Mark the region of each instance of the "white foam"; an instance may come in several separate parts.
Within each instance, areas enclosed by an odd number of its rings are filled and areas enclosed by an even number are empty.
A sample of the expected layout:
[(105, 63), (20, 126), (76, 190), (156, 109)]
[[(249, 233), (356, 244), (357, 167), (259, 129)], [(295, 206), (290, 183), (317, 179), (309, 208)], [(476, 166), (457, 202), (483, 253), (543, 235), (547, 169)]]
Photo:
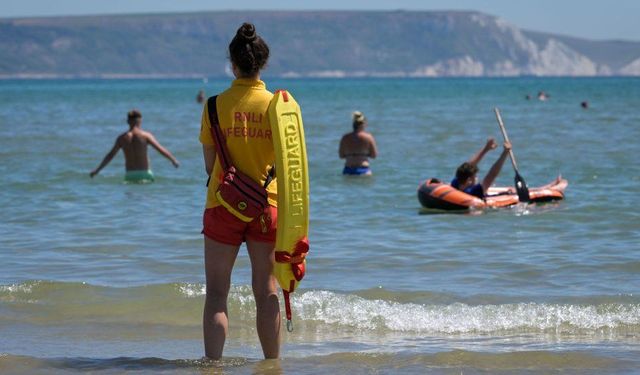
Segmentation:
[[(367, 299), (354, 295), (318, 290), (293, 293), (292, 308), (297, 319), (321, 322), (327, 324), (343, 325), (368, 330), (376, 330), (380, 329), (403, 332), (438, 333), (484, 333), (504, 331), (544, 332), (566, 333), (580, 331), (592, 331), (635, 326), (640, 331), (640, 304), (626, 303), (610, 303), (593, 305), (530, 303), (471, 305), (460, 303), (445, 305), (405, 303)], [(230, 303), (242, 306), (251, 306), (255, 304), (250, 285), (232, 286), (229, 297)], [(179, 289), (187, 297), (198, 297), (205, 295), (205, 287), (201, 284), (182, 284)]]
[[(253, 304), (254, 302), (254, 298), (250, 286), (244, 285), (237, 286), (232, 286), (229, 295), (229, 299), (234, 303), (238, 303), (242, 305)], [(187, 283), (178, 285), (178, 291), (188, 298), (194, 298), (204, 296), (206, 293), (206, 287), (204, 284), (196, 283)]]
[(178, 288), (181, 293), (187, 297), (192, 298), (201, 296), (205, 294), (206, 290), (205, 285), (203, 284), (191, 283), (187, 283), (185, 284), (181, 284)]
[(17, 284), (7, 285), (0, 285), (0, 292), (7, 292), (11, 294), (16, 293), (23, 293), (27, 294), (32, 293), (33, 287), (38, 285), (40, 283), (38, 282), (32, 282), (30, 283)]
[(581, 330), (615, 329), (623, 326), (640, 325), (640, 304), (571, 305), (527, 303), (473, 306), (460, 303), (448, 305), (434, 305), (404, 304), (380, 300), (368, 300), (354, 295), (342, 295), (326, 291), (309, 291), (296, 296), (293, 300), (293, 308), (299, 319), (320, 321), (325, 323), (346, 325), (364, 329), (386, 329), (394, 331), (412, 331), (426, 333), (481, 333), (512, 330), (523, 331), (543, 331), (570, 332)]

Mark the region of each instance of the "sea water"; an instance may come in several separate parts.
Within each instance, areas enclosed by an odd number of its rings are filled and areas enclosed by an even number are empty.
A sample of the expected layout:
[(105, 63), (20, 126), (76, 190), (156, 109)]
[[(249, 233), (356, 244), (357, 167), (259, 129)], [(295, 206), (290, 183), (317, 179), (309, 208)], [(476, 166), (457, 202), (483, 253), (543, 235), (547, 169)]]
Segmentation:
[[(640, 369), (640, 162), (640, 78), (382, 79), (267, 80), (269, 90), (287, 88), (301, 105), (307, 139), (311, 190), (310, 242), (307, 275), (293, 299), (294, 332), (283, 332), (282, 361), (263, 361), (255, 327), (255, 306), (250, 287), (250, 264), (243, 246), (234, 269), (229, 305), (230, 330), (222, 362), (204, 362), (201, 327), (204, 287), (202, 223), (206, 177), (198, 138), (202, 108), (194, 99), (199, 88), (212, 95), (227, 88), (231, 80), (60, 80), (0, 81), (0, 373), (134, 372), (241, 373), (508, 373), (512, 372), (631, 373)], [(474, 214), (423, 214), (415, 193), (420, 181), (430, 177), (452, 179), (456, 167), (477, 151), (490, 136), (502, 142), (492, 109), (500, 107), (522, 175), (531, 187), (548, 183), (560, 174), (569, 181), (565, 200), (552, 204), (485, 211)], [(124, 163), (121, 153), (95, 178), (88, 177), (112, 146), (117, 135), (127, 129), (126, 112), (135, 107), (143, 113), (143, 125), (182, 162), (178, 170), (151, 148), (149, 152), (157, 182), (145, 185), (123, 184)], [(351, 113), (354, 109), (365, 113), (380, 150), (370, 178), (344, 178), (338, 152), (339, 138), (351, 129)], [(506, 186), (513, 184), (513, 170), (508, 160), (495, 184)], [(500, 150), (490, 152), (480, 164), (480, 176), (487, 172)], [(551, 95), (548, 101), (537, 101), (536, 92), (543, 90)]]

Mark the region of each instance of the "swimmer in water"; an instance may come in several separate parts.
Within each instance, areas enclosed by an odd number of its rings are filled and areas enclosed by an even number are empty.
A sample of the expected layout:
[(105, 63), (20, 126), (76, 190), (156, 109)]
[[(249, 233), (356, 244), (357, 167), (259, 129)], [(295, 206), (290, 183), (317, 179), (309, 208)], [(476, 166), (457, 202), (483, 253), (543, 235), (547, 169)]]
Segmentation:
[(199, 91), (196, 98), (196, 102), (200, 104), (203, 104), (205, 99), (205, 94), (204, 90), (199, 90)]
[(127, 121), (130, 127), (129, 131), (125, 132), (118, 136), (113, 147), (107, 154), (97, 168), (90, 173), (91, 179), (96, 175), (110, 162), (120, 149), (124, 151), (126, 172), (125, 177), (125, 181), (130, 182), (154, 182), (154, 175), (150, 168), (150, 162), (147, 153), (147, 148), (149, 144), (168, 159), (177, 169), (179, 166), (179, 162), (171, 153), (160, 144), (150, 132), (142, 130), (141, 126), (142, 122), (142, 116), (140, 112), (134, 109), (128, 112)]
[(478, 165), (486, 153), (494, 149), (498, 146), (494, 138), (489, 138), (484, 146), (466, 162), (460, 165), (456, 171), (456, 174), (450, 184), (453, 187), (468, 194), (484, 199), (489, 188), (493, 183), (499, 174), (504, 163), (511, 149), (511, 144), (505, 141), (503, 150), (500, 156), (492, 166), (487, 174), (481, 182), (477, 181)]
[(365, 131), (367, 124), (367, 120), (361, 111), (357, 111), (353, 113), (353, 131), (344, 135), (340, 141), (339, 152), (339, 157), (345, 160), (345, 166), (343, 170), (343, 175), (371, 175), (372, 173), (369, 164), (369, 158), (377, 158), (377, 147), (373, 135)]
[(537, 96), (538, 100), (542, 101), (546, 101), (550, 96), (550, 95), (543, 91), (540, 91)]

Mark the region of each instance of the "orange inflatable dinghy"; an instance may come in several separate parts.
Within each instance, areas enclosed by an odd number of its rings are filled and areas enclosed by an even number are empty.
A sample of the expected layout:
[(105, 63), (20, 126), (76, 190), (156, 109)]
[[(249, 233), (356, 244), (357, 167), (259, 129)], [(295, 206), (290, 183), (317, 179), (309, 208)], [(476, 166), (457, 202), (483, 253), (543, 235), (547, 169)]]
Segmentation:
[[(460, 210), (475, 209), (508, 207), (519, 203), (518, 195), (513, 187), (492, 187), (488, 189), (487, 196), (483, 199), (465, 193), (452, 187), (448, 184), (443, 183), (437, 179), (432, 178), (423, 182), (419, 187), (417, 193), (419, 201), (424, 208), (446, 210)], [(555, 201), (564, 199), (564, 191), (569, 183), (564, 179), (557, 179), (550, 183), (541, 187), (533, 188), (529, 188), (530, 199), (530, 203)]]

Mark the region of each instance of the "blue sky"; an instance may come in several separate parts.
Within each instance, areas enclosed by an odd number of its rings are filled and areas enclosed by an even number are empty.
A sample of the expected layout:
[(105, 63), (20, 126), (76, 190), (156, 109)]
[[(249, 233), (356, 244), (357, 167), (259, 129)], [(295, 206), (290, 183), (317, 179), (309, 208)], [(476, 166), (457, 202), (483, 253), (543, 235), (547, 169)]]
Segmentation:
[(0, 0), (0, 17), (102, 14), (177, 12), (212, 10), (345, 10), (444, 10), (448, 9), (463, 10), (476, 10), (499, 16), (522, 28), (594, 39), (619, 39), (640, 41), (640, 0), (447, 0), (396, 0), (392, 1), (372, 0), (325, 0), (321, 1), (267, 0), (218, 1), (213, 0)]

